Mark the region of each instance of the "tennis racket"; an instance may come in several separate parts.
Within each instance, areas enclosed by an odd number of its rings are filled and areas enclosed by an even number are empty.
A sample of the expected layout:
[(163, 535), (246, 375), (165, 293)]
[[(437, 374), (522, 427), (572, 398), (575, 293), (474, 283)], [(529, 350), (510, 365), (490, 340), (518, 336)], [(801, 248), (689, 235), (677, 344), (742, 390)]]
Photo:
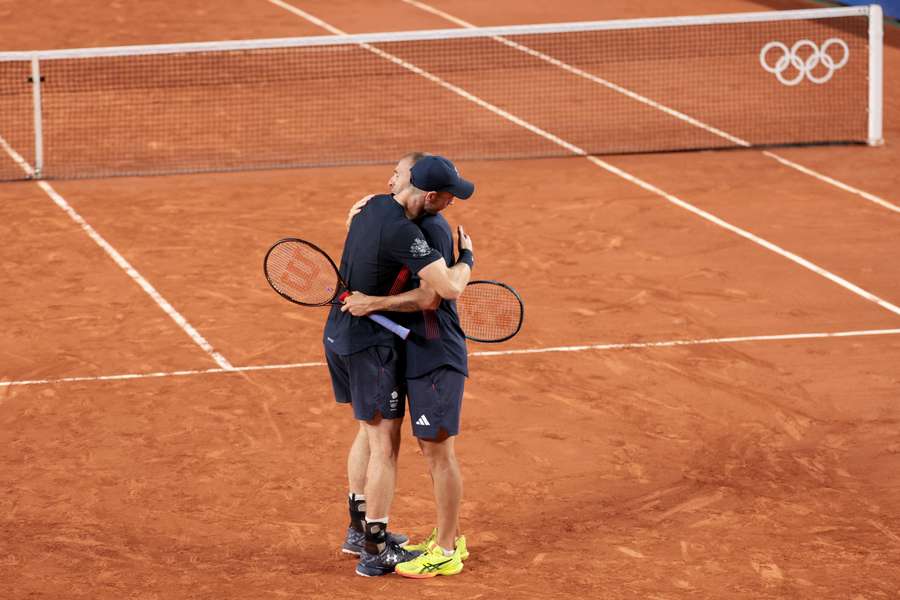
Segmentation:
[[(264, 259), (264, 274), (271, 287), (280, 295), (291, 302), (304, 306), (340, 305), (345, 297), (351, 293), (334, 262), (322, 249), (307, 241), (295, 238), (285, 238), (275, 243), (267, 252)], [(372, 314), (367, 317), (405, 340), (409, 334), (409, 330), (382, 315)]]
[(524, 304), (516, 291), (511, 287), (500, 282), (485, 280), (470, 281), (462, 295), (457, 299), (456, 304), (461, 326), (467, 339), (478, 342), (497, 343), (505, 341), (516, 335), (522, 327), (524, 316)]

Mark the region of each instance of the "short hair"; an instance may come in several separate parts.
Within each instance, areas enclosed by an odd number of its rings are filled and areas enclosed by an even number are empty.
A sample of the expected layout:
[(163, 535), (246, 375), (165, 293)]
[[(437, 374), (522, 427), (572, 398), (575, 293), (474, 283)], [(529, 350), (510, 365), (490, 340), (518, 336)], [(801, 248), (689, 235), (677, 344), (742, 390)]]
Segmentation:
[[(404, 160), (409, 159), (411, 164), (410, 163), (410, 168), (423, 158), (431, 155), (430, 153), (418, 151), (412, 151), (402, 156), (400, 160)], [(418, 192), (422, 194), (428, 193), (416, 187), (410, 180), (409, 187)]]
[(418, 162), (418, 161), (427, 156), (431, 156), (431, 154), (424, 152), (418, 151), (414, 151), (406, 154), (402, 156), (400, 160), (409, 159), (413, 165)]

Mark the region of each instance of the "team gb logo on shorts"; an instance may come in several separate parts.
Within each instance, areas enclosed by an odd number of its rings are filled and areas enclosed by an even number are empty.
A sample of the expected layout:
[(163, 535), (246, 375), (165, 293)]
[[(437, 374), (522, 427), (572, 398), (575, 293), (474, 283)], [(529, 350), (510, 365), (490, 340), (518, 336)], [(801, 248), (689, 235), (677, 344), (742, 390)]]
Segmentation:
[(411, 254), (415, 257), (424, 257), (430, 254), (431, 250), (427, 242), (423, 239), (419, 238), (416, 238), (410, 247)]

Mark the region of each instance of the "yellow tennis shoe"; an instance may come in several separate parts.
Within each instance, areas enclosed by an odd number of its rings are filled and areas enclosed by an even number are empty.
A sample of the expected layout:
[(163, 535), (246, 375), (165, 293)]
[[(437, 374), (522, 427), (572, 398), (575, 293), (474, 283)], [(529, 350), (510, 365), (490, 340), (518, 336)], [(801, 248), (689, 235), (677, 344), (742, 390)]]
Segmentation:
[(458, 536), (455, 541), (456, 549), (460, 556), (460, 558), (463, 562), (469, 558), (469, 553), (467, 549), (467, 545), (465, 535)]
[[(417, 544), (403, 544), (403, 548), (410, 551), (418, 551), (424, 553), (428, 551), (432, 544), (436, 544), (438, 531), (435, 527), (430, 534), (421, 542)], [(464, 561), (470, 557), (467, 548), (465, 536), (460, 536), (455, 539), (456, 549), (460, 549), (460, 558)]]
[(409, 561), (397, 564), (394, 571), (402, 576), (412, 578), (428, 578), (440, 575), (454, 575), (460, 573), (463, 569), (459, 543), (451, 556), (446, 556), (440, 546), (432, 542), (427, 551)]
[(402, 545), (403, 548), (410, 551), (417, 551), (424, 552), (428, 550), (433, 543), (436, 543), (437, 535), (437, 528), (434, 528), (430, 534), (421, 542), (417, 544), (406, 543)]

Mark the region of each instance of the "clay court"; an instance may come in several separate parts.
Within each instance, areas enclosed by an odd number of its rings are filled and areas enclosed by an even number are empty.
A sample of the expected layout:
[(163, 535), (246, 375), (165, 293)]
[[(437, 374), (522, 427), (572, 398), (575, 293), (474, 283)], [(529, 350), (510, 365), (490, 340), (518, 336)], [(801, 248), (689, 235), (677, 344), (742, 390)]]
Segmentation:
[[(497, 346), (470, 343), (470, 372), (457, 448), (465, 482), (461, 523), (472, 553), (461, 575), (424, 580), (356, 577), (353, 560), (339, 552), (346, 525), (346, 451), (357, 429), (347, 408), (334, 403), (320, 341), (326, 310), (294, 307), (274, 294), (261, 274), (262, 256), (275, 239), (302, 234), (339, 257), (347, 208), (362, 195), (384, 192), (395, 155), (372, 165), (0, 183), (0, 598), (106, 599), (262, 598), (798, 598), (867, 600), (900, 598), (900, 100), (900, 31), (885, 24), (884, 146), (836, 145), (509, 160), (461, 160), (460, 171), (478, 185), (476, 196), (444, 213), (471, 233), (478, 258), (475, 275), (513, 284), (527, 305), (523, 331)], [(76, 16), (63, 10), (64, 2), (0, 1), (0, 51), (31, 50), (326, 35), (323, 28), (269, 0), (80, 2)], [(634, 18), (818, 7), (815, 3), (737, 0), (519, 3), (511, 1), (435, 0), (427, 5), (478, 26)], [(460, 24), (403, 0), (295, 1), (291, 4), (348, 33), (451, 28)], [(428, 470), (406, 423), (391, 527), (418, 539), (430, 532), (435, 516)], [(72, 123), (86, 147), (108, 143), (102, 130)], [(16, 164), (0, 151), (0, 171)]]

